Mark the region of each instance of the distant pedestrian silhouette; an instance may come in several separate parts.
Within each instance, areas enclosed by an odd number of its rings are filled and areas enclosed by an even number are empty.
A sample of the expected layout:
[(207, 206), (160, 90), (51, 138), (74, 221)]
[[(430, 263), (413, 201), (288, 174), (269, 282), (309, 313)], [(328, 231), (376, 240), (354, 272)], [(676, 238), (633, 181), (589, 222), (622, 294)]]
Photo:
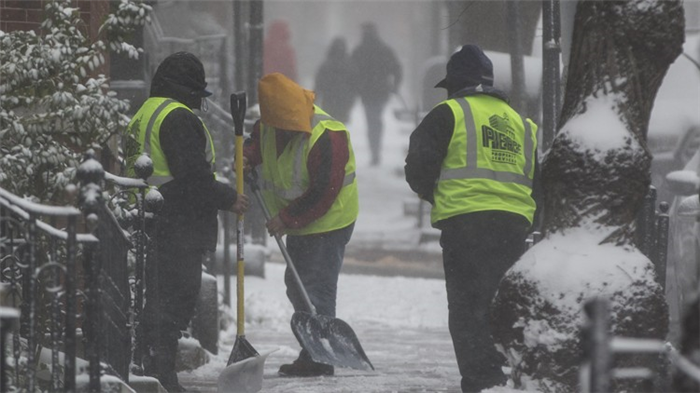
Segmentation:
[(367, 22), (361, 25), (363, 33), (361, 42), (354, 50), (351, 57), (358, 71), (358, 76), (356, 85), (362, 101), (367, 121), (367, 130), (371, 154), (371, 166), (380, 164), (383, 127), (382, 114), (391, 93), (396, 93), (402, 78), (402, 71), (401, 66), (393, 50), (380, 38), (375, 23)]
[(264, 41), (263, 56), (263, 74), (266, 75), (272, 73), (279, 72), (296, 82), (297, 76), (296, 53), (290, 41), (291, 37), (291, 33), (287, 20), (278, 19), (271, 22), (266, 36)]
[(338, 121), (347, 122), (349, 118), (349, 114), (355, 100), (357, 92), (356, 88), (354, 84), (356, 76), (356, 69), (350, 59), (345, 39), (340, 36), (334, 39), (329, 47), (326, 58), (317, 71), (314, 90), (316, 94), (316, 102)]

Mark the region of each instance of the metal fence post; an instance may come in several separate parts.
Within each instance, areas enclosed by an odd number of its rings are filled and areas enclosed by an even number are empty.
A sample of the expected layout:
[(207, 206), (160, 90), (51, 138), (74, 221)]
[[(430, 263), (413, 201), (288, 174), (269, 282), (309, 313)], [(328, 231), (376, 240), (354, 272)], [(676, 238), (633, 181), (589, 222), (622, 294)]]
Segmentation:
[[(100, 258), (96, 258), (95, 248), (100, 246), (97, 242), (97, 247), (87, 243), (84, 247), (84, 258), (83, 262), (86, 278), (86, 286), (85, 317), (83, 321), (84, 334), (87, 339), (85, 351), (89, 366), (89, 391), (96, 393), (100, 391), (100, 362), (101, 336), (99, 328), (102, 315), (101, 310), (100, 269)], [(79, 167), (76, 174), (81, 186), (80, 199), (80, 206), (86, 219), (89, 232), (93, 233), (97, 229), (98, 219), (98, 210), (102, 202), (102, 189), (100, 184), (104, 178), (104, 171), (101, 165), (94, 157), (93, 151), (88, 151), (83, 162)]]
[(69, 216), (68, 221), (67, 234), (68, 232), (67, 249), (66, 268), (65, 289), (67, 294), (66, 307), (64, 353), (64, 390), (68, 392), (74, 392), (76, 389), (76, 361), (77, 343), (76, 339), (77, 319), (77, 298), (76, 271), (77, 249), (77, 220), (76, 216)]
[(543, 32), (542, 42), (543, 48), (543, 75), (542, 84), (543, 88), (542, 97), (542, 104), (543, 112), (542, 119), (543, 129), (542, 151), (546, 151), (551, 146), (556, 129), (561, 98), (560, 55), (561, 50), (560, 45), (560, 7), (559, 0), (542, 0)]
[(262, 77), (263, 69), (263, 49), (264, 23), (263, 0), (251, 0), (249, 3), (249, 21), (248, 25), (249, 39), (248, 45), (249, 49), (248, 58), (248, 82), (247, 90), (249, 94), (249, 104), (253, 105), (258, 102), (257, 85), (257, 81)]
[(35, 352), (37, 339), (36, 336), (36, 321), (34, 317), (36, 314), (36, 305), (37, 301), (36, 288), (37, 279), (36, 274), (36, 246), (37, 232), (36, 225), (37, 217), (34, 213), (30, 213), (29, 216), (27, 234), (27, 241), (29, 246), (26, 273), (22, 275), (23, 281), (22, 289), (23, 287), (22, 312), (20, 322), (21, 335), (24, 326), (27, 342), (27, 365), (26, 374), (28, 391), (33, 392), (35, 388), (36, 372), (36, 363)]
[(19, 317), (19, 311), (15, 308), (0, 306), (0, 353), (3, 357), (0, 361), (0, 392), (10, 392), (7, 372), (8, 372), (9, 367), (7, 363), (8, 335), (17, 328)]
[(655, 256), (652, 251), (654, 250), (653, 244), (655, 240), (654, 235), (656, 189), (652, 186), (644, 197), (643, 204), (637, 215), (637, 225), (635, 237), (637, 248), (646, 256), (652, 260), (656, 265)]
[[(160, 313), (161, 311), (159, 293), (158, 255), (159, 247), (157, 236), (159, 221), (158, 213), (162, 207), (164, 201), (161, 194), (156, 189), (151, 189), (146, 196), (146, 200), (145, 209), (153, 213), (152, 223), (152, 235), (148, 237), (145, 268), (145, 289), (144, 296), (145, 302), (156, 306), (148, 308), (153, 312)], [(149, 326), (149, 329), (156, 329), (155, 333), (151, 331), (151, 335), (160, 336), (160, 324), (163, 319), (159, 316), (148, 318), (158, 322), (153, 326)]]
[(588, 384), (591, 393), (608, 393), (610, 390), (611, 370), (612, 357), (609, 342), (609, 313), (608, 304), (606, 300), (599, 298), (595, 298), (588, 301), (584, 306), (584, 310), (588, 319), (587, 324), (585, 341), (590, 369)]
[[(138, 368), (142, 368), (142, 361), (144, 352), (141, 322), (142, 313), (144, 305), (145, 273), (145, 261), (147, 254), (147, 249), (148, 237), (146, 233), (146, 222), (145, 209), (146, 189), (139, 189), (136, 198), (138, 217), (135, 229), (137, 233), (136, 240), (134, 299), (134, 327), (133, 325), (135, 340), (132, 353), (133, 364)], [(135, 165), (134, 169), (137, 176), (145, 181), (151, 176), (154, 170), (152, 161), (148, 155), (145, 153), (137, 159), (140, 165)]]
[(657, 232), (656, 241), (656, 261), (655, 261), (657, 277), (662, 288), (665, 289), (666, 285), (667, 252), (668, 244), (669, 220), (669, 204), (664, 201), (659, 204), (659, 213), (656, 219), (656, 228)]

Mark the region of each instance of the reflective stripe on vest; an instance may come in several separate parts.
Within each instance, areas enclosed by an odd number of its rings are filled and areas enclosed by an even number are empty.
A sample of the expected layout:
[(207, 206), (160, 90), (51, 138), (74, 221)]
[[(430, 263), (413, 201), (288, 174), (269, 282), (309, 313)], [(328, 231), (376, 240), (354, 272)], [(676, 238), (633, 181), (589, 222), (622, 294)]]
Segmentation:
[(443, 168), (441, 172), (439, 180), (480, 178), (484, 178), (506, 183), (516, 183), (532, 188), (532, 180), (529, 176), (533, 166), (533, 147), (534, 143), (530, 124), (526, 119), (521, 116), (521, 120), (525, 128), (525, 141), (523, 151), (525, 155), (526, 162), (522, 174), (507, 172), (496, 171), (486, 168), (479, 168), (477, 164), (478, 155), (477, 136), (477, 130), (470, 104), (467, 100), (459, 99), (458, 102), (463, 111), (467, 137), (466, 166), (461, 168)]
[[(144, 117), (148, 117), (148, 123), (145, 129), (140, 127), (139, 132), (139, 140), (143, 141), (140, 146), (139, 155), (143, 153), (147, 154), (152, 158), (154, 165), (154, 174), (147, 179), (150, 185), (161, 186), (174, 178), (171, 175), (165, 158), (158, 142), (157, 151), (153, 151), (152, 141), (154, 137), (152, 133), (156, 132), (155, 137), (159, 138), (160, 129), (160, 125), (163, 119), (160, 118), (164, 111), (168, 110), (164, 115), (177, 108), (184, 108), (193, 113), (191, 109), (175, 100), (164, 98), (153, 97), (148, 99), (142, 108), (133, 118), (132, 122), (143, 120)], [(202, 125), (207, 137), (207, 142), (205, 146), (205, 152), (206, 158), (213, 172), (215, 163), (215, 156), (214, 143), (210, 133), (205, 124), (203, 122)], [(162, 100), (153, 111), (150, 115), (148, 112), (148, 104), (152, 105), (160, 100)], [(158, 122), (158, 129), (155, 128)]]
[[(264, 190), (274, 191), (276, 195), (285, 199), (293, 200), (301, 196), (305, 191), (302, 185), (302, 177), (304, 161), (304, 151), (303, 146), (299, 146), (295, 153), (294, 166), (292, 181), (292, 187), (286, 190), (276, 188), (274, 184), (270, 181), (263, 179), (260, 180), (260, 188)], [(336, 120), (326, 114), (316, 114), (312, 120), (312, 130), (323, 121), (330, 120), (334, 121)], [(357, 174), (353, 171), (345, 176), (342, 187), (352, 184)]]
[[(290, 200), (295, 199), (301, 196), (306, 191), (301, 189), (301, 186), (297, 186), (300, 184), (300, 180), (295, 180), (295, 185), (297, 185), (293, 189), (285, 190), (276, 188), (274, 184), (270, 181), (263, 179), (259, 179), (259, 186), (261, 190), (272, 191), (278, 196)], [(355, 171), (345, 176), (342, 186), (343, 187), (347, 186), (353, 183), (356, 177)], [(297, 173), (295, 170), (295, 177), (301, 177), (296, 175)]]
[(537, 128), (501, 100), (489, 95), (452, 99), (445, 101), (452, 111), (455, 119), (455, 127), (434, 193), (435, 205), (431, 212), (432, 224), (457, 215), (480, 211), (494, 210), (511, 212), (522, 215), (532, 222), (536, 206), (531, 196), (534, 171), (535, 150), (537, 145), (536, 134)]
[(332, 118), (315, 105), (315, 115), (312, 121), (312, 134), (302, 133), (297, 134), (288, 142), (283, 151), (278, 154), (277, 149), (277, 131), (273, 128), (262, 124), (260, 131), (260, 145), (263, 162), (259, 184), (272, 215), (276, 215), (292, 201), (300, 197), (307, 191), (309, 183), (309, 177), (306, 165), (309, 153), (320, 136), (325, 132), (344, 132), (348, 142), (349, 157), (345, 169), (345, 176), (342, 187), (333, 203), (324, 215), (300, 229), (288, 229), (287, 233), (291, 235), (303, 235), (326, 232), (345, 227), (356, 220), (359, 208), (354, 154), (349, 134), (343, 124)]

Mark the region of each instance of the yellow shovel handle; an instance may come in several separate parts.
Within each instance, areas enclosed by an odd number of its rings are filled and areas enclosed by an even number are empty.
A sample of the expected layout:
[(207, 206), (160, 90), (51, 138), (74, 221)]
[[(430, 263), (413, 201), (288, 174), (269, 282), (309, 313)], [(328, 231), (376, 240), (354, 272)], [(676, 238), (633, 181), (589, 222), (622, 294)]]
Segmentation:
[[(244, 216), (242, 213), (238, 215), (237, 226), (237, 333), (240, 337), (245, 335), (244, 290), (244, 274), (245, 268), (243, 248), (244, 242)], [(236, 135), (235, 140), (236, 185), (237, 194), (244, 194), (243, 156), (243, 135)]]

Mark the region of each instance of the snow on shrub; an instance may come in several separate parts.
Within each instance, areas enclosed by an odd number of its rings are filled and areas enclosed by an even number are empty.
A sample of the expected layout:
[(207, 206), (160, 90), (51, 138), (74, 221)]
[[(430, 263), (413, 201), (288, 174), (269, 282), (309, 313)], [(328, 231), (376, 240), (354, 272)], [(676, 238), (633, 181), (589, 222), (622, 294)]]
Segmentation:
[(128, 101), (118, 99), (115, 92), (109, 90), (107, 76), (95, 73), (105, 64), (105, 56), (109, 50), (136, 58), (142, 50), (126, 43), (128, 35), (148, 21), (151, 7), (138, 0), (121, 0), (99, 29), (99, 38), (92, 42), (85, 34), (86, 26), (80, 15), (80, 10), (72, 5), (71, 0), (54, 0), (45, 5), (45, 19), (41, 25), (41, 35), (31, 31), (0, 32), (0, 186), (18, 195), (43, 203), (58, 202), (67, 183), (72, 181), (81, 155), (90, 148), (100, 150), (109, 138), (125, 129), (129, 120), (126, 115), (129, 105)]

